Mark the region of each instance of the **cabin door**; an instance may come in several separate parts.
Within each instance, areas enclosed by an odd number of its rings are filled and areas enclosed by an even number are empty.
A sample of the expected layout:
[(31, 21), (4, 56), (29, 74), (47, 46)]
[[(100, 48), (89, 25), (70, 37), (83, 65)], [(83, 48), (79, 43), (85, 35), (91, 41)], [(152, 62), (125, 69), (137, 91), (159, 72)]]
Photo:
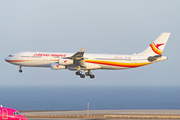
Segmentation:
[(94, 62), (95, 60), (95, 56), (91, 56), (91, 62)]
[(8, 113), (7, 109), (2, 109), (2, 119), (8, 119)]
[(137, 57), (136, 56), (132, 56), (131, 59), (131, 63), (137, 63)]

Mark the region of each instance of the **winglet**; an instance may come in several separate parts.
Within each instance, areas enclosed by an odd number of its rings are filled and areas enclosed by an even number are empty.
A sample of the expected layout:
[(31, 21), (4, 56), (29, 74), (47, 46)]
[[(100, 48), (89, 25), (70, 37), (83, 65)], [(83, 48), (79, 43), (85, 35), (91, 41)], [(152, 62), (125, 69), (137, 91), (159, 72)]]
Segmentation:
[(85, 51), (85, 47), (84, 47), (78, 52), (84, 52)]

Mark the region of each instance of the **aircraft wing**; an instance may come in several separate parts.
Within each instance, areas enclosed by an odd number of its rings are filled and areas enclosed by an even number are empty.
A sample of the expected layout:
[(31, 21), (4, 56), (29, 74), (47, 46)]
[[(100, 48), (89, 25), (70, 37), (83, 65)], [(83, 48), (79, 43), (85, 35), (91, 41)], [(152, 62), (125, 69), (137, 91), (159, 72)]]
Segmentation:
[(83, 54), (84, 56), (85, 47), (83, 47), (83, 48), (72, 56), (71, 55), (70, 59), (75, 60), (82, 60), (83, 59), (84, 60)]
[(87, 66), (85, 64), (85, 63), (83, 55), (84, 55), (85, 47), (83, 47), (83, 48), (72, 56), (69, 58), (75, 61), (75, 65), (83, 67)]

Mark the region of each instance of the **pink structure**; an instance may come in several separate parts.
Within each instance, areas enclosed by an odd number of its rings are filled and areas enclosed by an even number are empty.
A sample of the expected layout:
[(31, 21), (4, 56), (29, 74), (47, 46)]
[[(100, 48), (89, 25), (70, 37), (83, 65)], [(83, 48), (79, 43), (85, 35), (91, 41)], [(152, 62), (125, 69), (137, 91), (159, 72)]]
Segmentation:
[(3, 107), (1, 105), (0, 110), (0, 120), (27, 120), (27, 118), (19, 113), (17, 110), (11, 108)]

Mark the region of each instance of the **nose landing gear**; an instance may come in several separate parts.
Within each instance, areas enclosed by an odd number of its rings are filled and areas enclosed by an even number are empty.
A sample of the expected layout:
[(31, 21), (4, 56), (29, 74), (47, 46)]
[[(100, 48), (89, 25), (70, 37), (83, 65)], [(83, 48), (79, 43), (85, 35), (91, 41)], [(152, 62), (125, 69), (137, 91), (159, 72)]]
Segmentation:
[(20, 70), (19, 68), (19, 73), (22, 73), (23, 72), (21, 68), (23, 67), (21, 66), (19, 66)]

